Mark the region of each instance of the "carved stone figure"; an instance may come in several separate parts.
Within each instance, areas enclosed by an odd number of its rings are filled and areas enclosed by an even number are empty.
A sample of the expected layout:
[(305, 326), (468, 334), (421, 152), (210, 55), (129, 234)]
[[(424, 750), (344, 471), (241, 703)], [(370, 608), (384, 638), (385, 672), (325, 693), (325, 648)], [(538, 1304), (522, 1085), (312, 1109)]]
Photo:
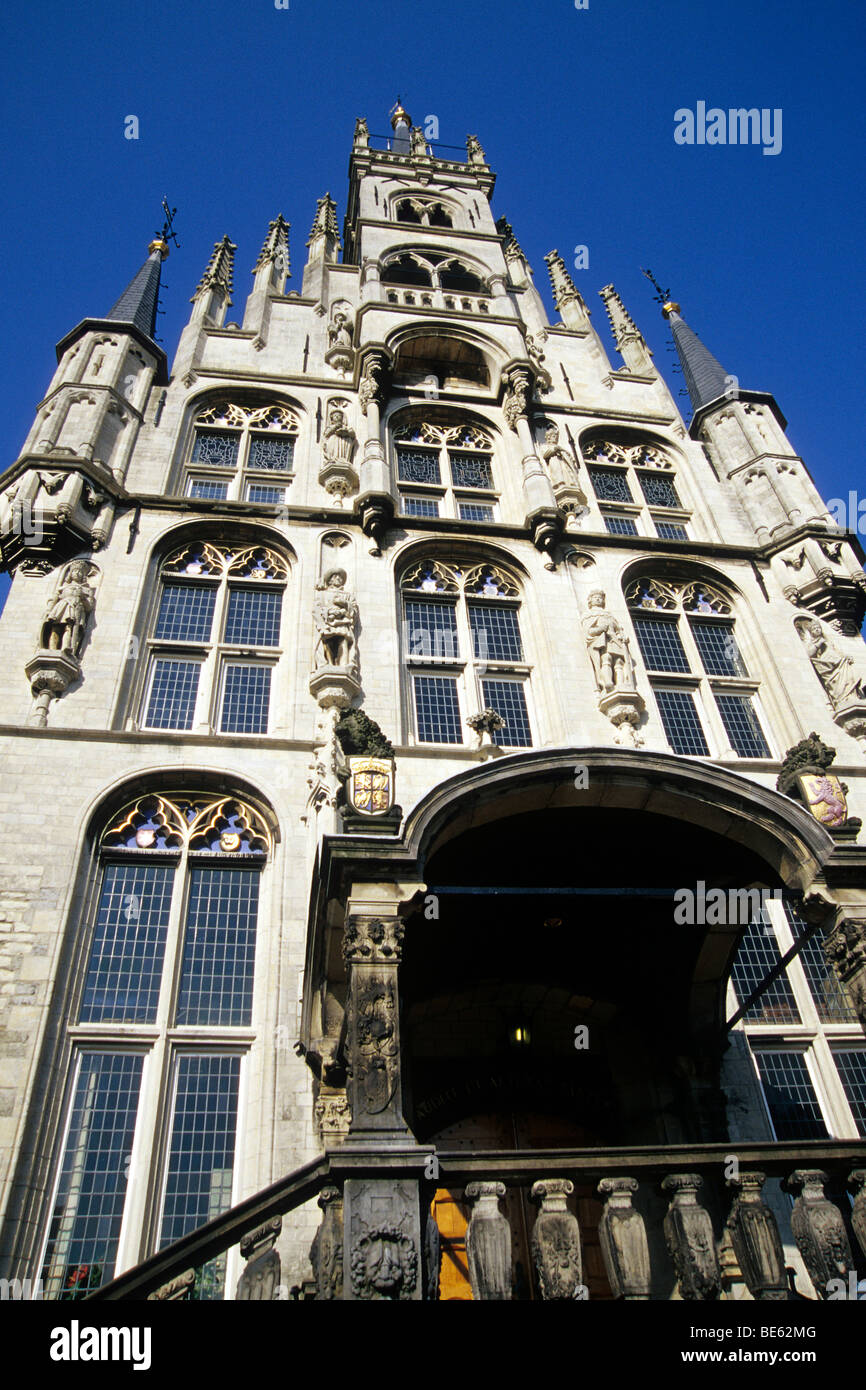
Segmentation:
[(559, 442), (559, 427), (550, 423), (545, 432), (545, 443), (539, 451), (555, 493), (557, 489), (566, 488), (571, 489), (579, 487), (579, 478), (576, 464), (573, 458)]
[(503, 411), (510, 428), (516, 432), (519, 419), (527, 415), (532, 385), (528, 371), (518, 369), (511, 373), (503, 403)]
[(798, 624), (799, 631), (814, 668), (826, 691), (835, 711), (851, 703), (866, 700), (866, 682), (855, 672), (853, 660), (831, 644), (820, 621), (816, 619), (808, 623)]
[(352, 348), (352, 330), (350, 316), (339, 309), (335, 314), (332, 322), (328, 329), (329, 343), (329, 348), (340, 347)]
[(95, 604), (95, 592), (88, 582), (90, 575), (90, 564), (85, 561), (76, 561), (67, 566), (60, 583), (48, 606), (42, 628), (40, 645), (43, 650), (62, 651), (77, 659), (80, 655), (86, 624)]
[(605, 609), (606, 595), (602, 590), (595, 590), (588, 597), (589, 611), (583, 620), (585, 639), (599, 689), (604, 693), (620, 689), (635, 691), (635, 670), (628, 639), (619, 621)]
[(383, 1224), (366, 1230), (351, 1249), (351, 1277), (354, 1296), (359, 1299), (386, 1300), (401, 1300), (411, 1296), (417, 1285), (418, 1256), (413, 1242), (399, 1224)]
[(322, 447), (325, 461), (337, 464), (351, 464), (357, 440), (355, 432), (348, 424), (345, 412), (335, 407), (329, 410), (327, 424), (324, 434)]
[(317, 631), (315, 654), (316, 668), (337, 667), (344, 669), (355, 669), (357, 665), (355, 646), (355, 631), (358, 612), (358, 607), (353, 595), (346, 587), (346, 572), (340, 568), (328, 572), (317, 589), (318, 596), (315, 607), (314, 615)]

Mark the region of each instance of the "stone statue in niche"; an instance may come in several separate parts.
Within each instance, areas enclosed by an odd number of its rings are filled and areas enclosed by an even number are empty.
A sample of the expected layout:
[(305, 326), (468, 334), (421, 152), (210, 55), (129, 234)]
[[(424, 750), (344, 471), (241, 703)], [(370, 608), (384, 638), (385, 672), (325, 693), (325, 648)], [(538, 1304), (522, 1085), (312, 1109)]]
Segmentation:
[(589, 611), (583, 620), (584, 635), (598, 686), (603, 693), (619, 690), (635, 691), (636, 687), (634, 662), (630, 652), (629, 641), (619, 621), (605, 609), (606, 595), (602, 590), (595, 590), (588, 597)]
[(344, 669), (354, 669), (358, 666), (355, 645), (355, 632), (358, 610), (355, 598), (346, 587), (347, 575), (343, 569), (333, 569), (328, 572), (317, 588), (317, 598), (314, 613), (317, 635), (315, 654), (316, 668), (338, 667)]
[(545, 442), (539, 452), (555, 492), (564, 488), (573, 489), (579, 487), (579, 477), (575, 461), (559, 441), (559, 427), (551, 422), (545, 430)]
[(48, 605), (42, 627), (40, 643), (42, 650), (64, 652), (76, 659), (80, 656), (86, 625), (95, 603), (95, 591), (88, 582), (91, 567), (87, 561), (74, 561), (66, 567), (58, 587)]
[(356, 444), (356, 436), (354, 430), (348, 424), (345, 412), (337, 407), (333, 407), (328, 410), (327, 424), (324, 434), (322, 447), (325, 460), (331, 463), (342, 464), (351, 463)]
[(339, 309), (334, 315), (332, 324), (328, 327), (329, 348), (345, 348), (352, 350), (352, 328), (350, 319), (348, 314)]
[(852, 659), (831, 644), (820, 621), (816, 619), (797, 626), (814, 668), (835, 710), (852, 703), (866, 700), (866, 682), (856, 673)]

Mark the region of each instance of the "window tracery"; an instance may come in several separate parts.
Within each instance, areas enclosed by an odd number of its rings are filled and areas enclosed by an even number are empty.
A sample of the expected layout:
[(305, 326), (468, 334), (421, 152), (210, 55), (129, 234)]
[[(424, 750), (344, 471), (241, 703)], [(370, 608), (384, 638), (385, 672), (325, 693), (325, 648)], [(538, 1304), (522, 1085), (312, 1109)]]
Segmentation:
[[(465, 520), (487, 521), (496, 519), (496, 497), (492, 467), (493, 439), (487, 431), (473, 424), (459, 421), (452, 424), (427, 418), (411, 422), (396, 429), (393, 438), (403, 509), (407, 515), (439, 516), (450, 515)], [(402, 489), (407, 483), (413, 490)]]
[(687, 522), (690, 516), (677, 491), (673, 462), (666, 450), (652, 441), (640, 440), (632, 443), (625, 438), (595, 436), (582, 443), (582, 451), (607, 532), (618, 535), (639, 535), (643, 524), (644, 532), (671, 540), (688, 540)]
[(190, 497), (214, 499), (238, 499), (276, 505), (285, 501), (286, 489), (293, 473), (295, 444), (299, 431), (299, 421), (295, 412), (283, 403), (273, 402), (255, 406), (224, 399), (207, 405), (196, 415), (185, 476), (185, 493)]

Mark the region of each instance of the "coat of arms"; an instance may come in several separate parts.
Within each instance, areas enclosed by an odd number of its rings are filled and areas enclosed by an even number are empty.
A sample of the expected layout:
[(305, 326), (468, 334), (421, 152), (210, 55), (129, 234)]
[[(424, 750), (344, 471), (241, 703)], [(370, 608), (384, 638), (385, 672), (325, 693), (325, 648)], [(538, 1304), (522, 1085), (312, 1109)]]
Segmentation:
[(394, 765), (392, 760), (365, 756), (354, 756), (349, 758), (349, 776), (347, 790), (349, 804), (356, 813), (374, 816), (385, 814), (392, 808), (394, 797)]
[(847, 803), (844, 789), (840, 780), (836, 775), (823, 770), (820, 774), (801, 774), (796, 778), (803, 798), (811, 813), (820, 823), (829, 827), (839, 827), (847, 821)]

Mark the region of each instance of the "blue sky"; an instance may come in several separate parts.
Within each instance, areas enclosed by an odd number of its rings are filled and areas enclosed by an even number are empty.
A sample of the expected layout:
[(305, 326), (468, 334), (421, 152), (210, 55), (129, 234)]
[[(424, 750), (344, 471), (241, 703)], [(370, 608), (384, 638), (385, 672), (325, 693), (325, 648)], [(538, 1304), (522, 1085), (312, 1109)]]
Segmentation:
[[(235, 311), (240, 315), (268, 221), (281, 211), (292, 224), (293, 288), (299, 288), (307, 236), (318, 196), (330, 189), (343, 217), (348, 159), (355, 117), (366, 114), (372, 133), (387, 131), (387, 112), (399, 92), (417, 124), (435, 114), (442, 142), (457, 145), (476, 132), (498, 177), (493, 209), (511, 220), (549, 305), (545, 253), (556, 246), (569, 263), (578, 244), (589, 247), (589, 267), (573, 274), (604, 337), (608, 328), (598, 289), (613, 280), (668, 375), (667, 329), (638, 267), (648, 265), (681, 302), (686, 319), (743, 387), (773, 391), (789, 421), (789, 435), (827, 498), (863, 488), (862, 425), (864, 255), (864, 11), (854, 0), (727, 0), (727, 4), (593, 0), (581, 11), (569, 0), (436, 4), (291, 0), (286, 11), (269, 0), (188, 0), (172, 6), (45, 0), (5, 16), (0, 116), (6, 160), (2, 297), (13, 348), (7, 353), (0, 406), (6, 466), (14, 460), (53, 370), (55, 342), (84, 316), (105, 314), (143, 259), (165, 194), (177, 209), (180, 246), (166, 264), (160, 334), (170, 360), (212, 243), (227, 232), (237, 244)], [(765, 156), (760, 146), (677, 145), (674, 112), (706, 106), (782, 109), (782, 152)], [(139, 117), (139, 140), (124, 139), (124, 118)]]

